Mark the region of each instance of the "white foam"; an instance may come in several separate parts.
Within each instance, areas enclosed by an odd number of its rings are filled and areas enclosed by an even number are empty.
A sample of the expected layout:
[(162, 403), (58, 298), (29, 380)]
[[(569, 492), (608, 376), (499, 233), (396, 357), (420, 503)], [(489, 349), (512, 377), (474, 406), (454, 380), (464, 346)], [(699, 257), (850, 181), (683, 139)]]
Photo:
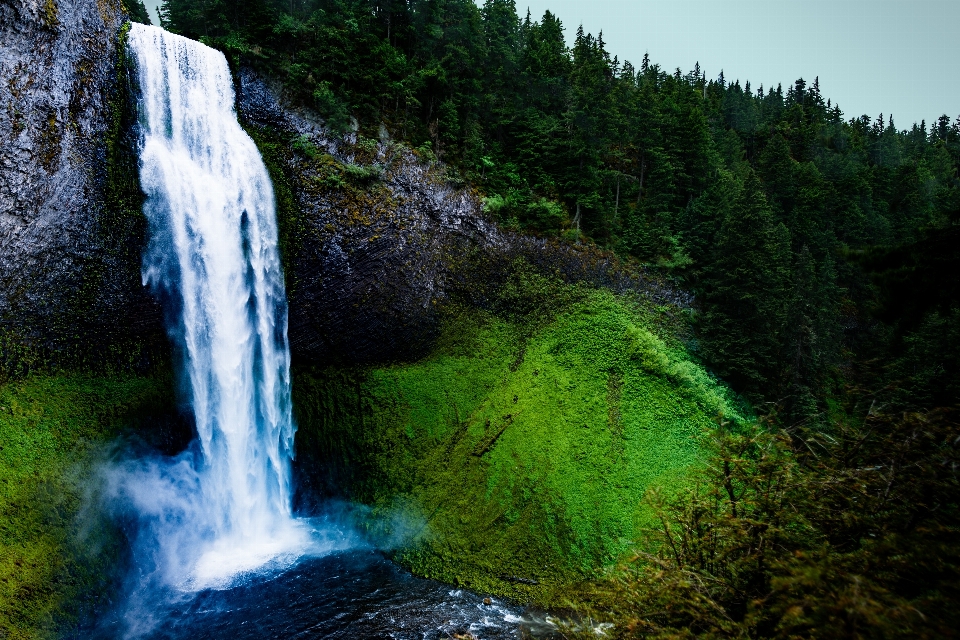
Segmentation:
[(295, 429), (292, 418), (286, 303), (272, 185), (256, 146), (236, 120), (232, 78), (225, 58), (220, 52), (157, 27), (132, 24), (128, 38), (140, 91), (140, 179), (147, 199), (143, 208), (149, 223), (149, 242), (143, 261), (143, 282), (168, 300), (170, 333), (180, 348), (182, 375), (188, 388), (199, 439), (199, 455), (130, 469), (116, 484), (139, 511), (156, 544), (154, 573), (170, 584), (189, 589), (217, 588), (260, 568), (282, 566), (313, 550), (310, 530), (292, 516), (290, 467)]

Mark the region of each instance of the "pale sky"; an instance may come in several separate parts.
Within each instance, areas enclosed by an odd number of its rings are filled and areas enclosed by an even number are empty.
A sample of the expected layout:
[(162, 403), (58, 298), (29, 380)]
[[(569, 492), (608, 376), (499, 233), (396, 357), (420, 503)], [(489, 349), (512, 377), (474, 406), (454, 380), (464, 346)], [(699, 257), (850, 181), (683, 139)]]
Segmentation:
[(945, 112), (953, 121), (960, 112), (960, 0), (591, 0), (518, 0), (518, 12), (525, 16), (528, 6), (535, 20), (548, 9), (560, 18), (571, 41), (579, 24), (595, 35), (602, 30), (608, 51), (639, 66), (645, 52), (669, 73), (679, 66), (685, 74), (699, 61), (709, 78), (716, 78), (722, 69), (728, 82), (750, 80), (753, 88), (788, 85), (801, 76), (810, 83), (819, 75), (822, 94), (840, 105), (847, 119), (866, 113), (874, 119), (880, 113), (892, 114), (899, 130), (925, 119), (928, 124)]
[[(639, 66), (645, 52), (668, 72), (679, 66), (685, 74), (699, 61), (709, 78), (716, 78), (723, 69), (727, 81), (750, 80), (753, 88), (788, 85), (801, 76), (810, 83), (818, 75), (823, 95), (839, 104), (847, 119), (866, 113), (875, 119), (878, 114), (893, 114), (897, 128), (904, 129), (924, 118), (928, 124), (944, 113), (955, 119), (960, 112), (960, 0), (590, 0), (517, 0), (517, 10), (523, 17), (529, 8), (534, 19), (539, 19), (548, 8), (563, 21), (569, 42), (580, 25), (595, 35), (601, 31), (610, 53)], [(157, 0), (147, 0), (155, 24)]]

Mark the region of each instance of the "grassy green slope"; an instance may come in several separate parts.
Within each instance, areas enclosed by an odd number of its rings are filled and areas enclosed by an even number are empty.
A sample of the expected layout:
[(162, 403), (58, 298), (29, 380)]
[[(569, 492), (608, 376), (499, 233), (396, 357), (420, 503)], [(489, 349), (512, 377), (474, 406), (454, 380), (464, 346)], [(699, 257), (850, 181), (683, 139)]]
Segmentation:
[(111, 552), (99, 557), (100, 545), (112, 543), (101, 531), (92, 531), (84, 550), (73, 544), (84, 475), (89, 472), (91, 456), (105, 440), (118, 435), (120, 427), (135, 417), (162, 413), (170, 404), (170, 381), (131, 377), (98, 378), (82, 376), (36, 377), (0, 385), (0, 637), (37, 638), (50, 636), (68, 608), (76, 608), (76, 600), (101, 591), (110, 574), (100, 564)]
[(475, 311), (451, 314), (438, 349), (422, 362), (351, 372), (299, 372), (294, 385), (300, 424), (297, 443), (302, 455), (342, 466), (350, 477), (353, 496), (373, 506), (379, 534), (399, 536), (398, 558), (418, 573), (482, 590), (547, 601), (553, 588), (583, 576), (627, 551), (641, 528), (651, 525), (651, 513), (641, 502), (646, 491), (658, 487), (669, 492), (681, 486), (700, 459), (697, 437), (722, 412), (734, 416), (723, 390), (689, 360), (682, 347), (656, 337), (657, 313), (603, 291), (592, 291), (536, 327)]

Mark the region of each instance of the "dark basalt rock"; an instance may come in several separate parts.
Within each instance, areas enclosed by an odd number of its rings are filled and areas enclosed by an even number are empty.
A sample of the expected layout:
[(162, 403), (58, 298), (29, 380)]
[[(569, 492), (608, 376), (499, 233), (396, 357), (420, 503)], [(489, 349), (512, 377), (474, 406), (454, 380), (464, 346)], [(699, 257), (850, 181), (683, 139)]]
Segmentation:
[[(236, 80), (239, 113), (246, 126), (265, 133), (273, 142), (271, 155), (291, 189), (296, 211), (281, 219), (281, 235), (289, 228), (285, 249), (290, 310), (290, 340), (295, 359), (316, 364), (380, 362), (417, 357), (429, 348), (437, 330), (437, 306), (450, 299), (481, 307), (491, 307), (493, 294), (508, 277), (515, 261), (521, 258), (545, 275), (557, 275), (569, 282), (585, 282), (623, 292), (632, 290), (664, 302), (688, 306), (693, 300), (636, 267), (628, 268), (611, 255), (592, 247), (573, 245), (502, 230), (483, 213), (478, 193), (451, 185), (441, 164), (423, 160), (408, 148), (391, 143), (382, 128), (379, 141), (363, 141), (354, 133), (340, 139), (331, 135), (312, 112), (285, 104), (281, 90), (249, 68), (241, 68)], [(375, 177), (351, 186), (350, 174)]]
[[(138, 217), (139, 202), (118, 190), (117, 182), (136, 183), (135, 177), (114, 175), (114, 185), (109, 180), (111, 146), (125, 143), (118, 135), (123, 100), (118, 98), (118, 33), (126, 18), (118, 0), (4, 0), (0, 5), (0, 229), (0, 347), (0, 370), (40, 364), (57, 366), (135, 358), (129, 351), (131, 343), (162, 337), (158, 306), (144, 293), (138, 276), (144, 224)], [(133, 215), (121, 215), (118, 204), (121, 199)], [(136, 173), (135, 158), (124, 168), (127, 173)]]

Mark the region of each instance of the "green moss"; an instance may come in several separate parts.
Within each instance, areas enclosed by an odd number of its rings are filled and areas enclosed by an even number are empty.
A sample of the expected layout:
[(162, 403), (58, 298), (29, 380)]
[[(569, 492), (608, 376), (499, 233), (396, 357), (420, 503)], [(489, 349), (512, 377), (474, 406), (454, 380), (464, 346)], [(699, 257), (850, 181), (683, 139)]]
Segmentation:
[(107, 531), (95, 526), (82, 546), (76, 543), (77, 519), (84, 481), (91, 471), (93, 457), (106, 439), (116, 436), (124, 425), (139, 416), (156, 414), (170, 405), (171, 387), (168, 379), (125, 377), (101, 378), (77, 375), (56, 377), (35, 376), (20, 381), (0, 385), (0, 638), (51, 638), (57, 625), (75, 609), (79, 597), (89, 598), (105, 588), (111, 576), (108, 563), (116, 557), (117, 543)]
[(460, 308), (446, 311), (445, 330), (433, 355), (419, 362), (364, 370), (299, 371), (295, 379), (295, 404), (299, 416), (298, 450), (307, 460), (323, 460), (357, 499), (373, 506), (372, 533), (398, 544), (397, 558), (417, 573), (485, 591), (548, 602), (554, 589), (590, 574), (627, 552), (644, 527), (652, 526), (652, 512), (641, 503), (645, 492), (656, 487), (669, 493), (683, 486), (702, 457), (696, 440), (720, 412), (738, 420), (725, 393), (677, 346), (672, 347), (650, 332), (652, 311), (601, 290), (573, 296), (567, 308), (532, 329), (524, 319)]
[(41, 17), (45, 26), (54, 31), (60, 25), (59, 16), (59, 10), (57, 5), (54, 0), (45, 0), (41, 9)]
[(6, 378), (23, 378), (31, 371), (37, 370), (43, 367), (47, 360), (47, 355), (41, 350), (32, 345), (30, 341), (19, 332), (13, 328), (0, 327), (0, 382)]

